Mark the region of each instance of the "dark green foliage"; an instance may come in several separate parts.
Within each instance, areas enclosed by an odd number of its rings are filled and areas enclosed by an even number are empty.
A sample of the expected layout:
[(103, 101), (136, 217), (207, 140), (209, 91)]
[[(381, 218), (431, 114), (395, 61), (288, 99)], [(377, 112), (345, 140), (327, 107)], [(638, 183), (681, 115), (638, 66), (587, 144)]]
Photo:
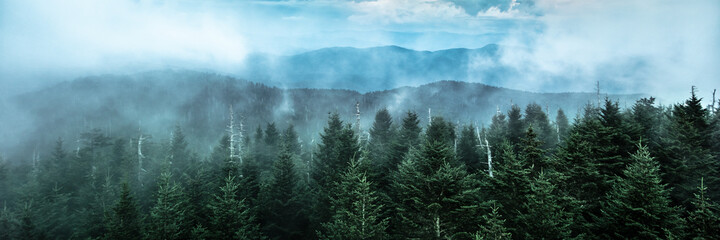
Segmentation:
[(283, 132), (282, 137), (282, 144), (278, 145), (280, 146), (286, 146), (292, 154), (299, 156), (301, 155), (301, 147), (299, 142), (298, 141), (298, 136), (296, 131), (295, 130), (294, 125), (290, 124)]
[(510, 142), (512, 146), (518, 145), (523, 136), (526, 129), (522, 116), (521, 109), (516, 105), (512, 105), (511, 109), (508, 111), (507, 132), (506, 139)]
[(334, 183), (339, 181), (342, 171), (351, 160), (358, 159), (359, 155), (359, 148), (357, 139), (354, 131), (350, 125), (343, 126), (343, 122), (340, 120), (339, 115), (335, 113), (329, 116), (328, 124), (321, 135), (321, 142), (318, 147), (315, 159), (311, 164), (310, 175), (312, 182), (311, 186), (315, 196), (312, 220), (314, 224), (318, 224), (328, 221), (332, 215), (329, 209), (329, 191), (332, 187)]
[(530, 169), (528, 167), (523, 158), (518, 158), (509, 142), (502, 142), (496, 155), (495, 176), (492, 180), (493, 186), (493, 199), (502, 205), (500, 213), (508, 219), (508, 225), (514, 236), (519, 236), (515, 228), (521, 224), (519, 216), (527, 195), (530, 193), (531, 189)]
[(487, 139), (491, 145), (495, 145), (492, 150), (498, 149), (496, 145), (498, 145), (507, 139), (508, 129), (508, 124), (506, 118), (504, 114), (498, 111), (497, 114), (492, 117), (491, 124), (487, 132)]
[(9, 210), (6, 204), (2, 204), (4, 205), (0, 211), (0, 239), (14, 239), (19, 224), (14, 213)]
[(532, 103), (526, 106), (525, 113), (524, 123), (526, 127), (532, 126), (535, 130), (538, 135), (538, 139), (540, 139), (543, 144), (541, 149), (548, 150), (554, 147), (557, 143), (557, 130), (551, 126), (547, 114), (543, 110), (541, 106), (535, 103)]
[(139, 213), (134, 199), (131, 195), (130, 190), (127, 184), (122, 184), (119, 202), (118, 200), (112, 210), (113, 211), (108, 220), (108, 227), (107, 225), (108, 232), (106, 238), (111, 239), (142, 239), (143, 235), (141, 229), (141, 217)]
[(660, 178), (659, 165), (650, 155), (646, 146), (639, 145), (636, 153), (632, 154), (630, 164), (624, 171), (624, 177), (616, 182), (607, 196), (607, 201), (603, 203), (602, 214), (600, 221), (603, 231), (596, 233), (608, 238), (627, 238), (650, 239), (665, 238), (667, 231), (676, 236), (682, 236), (682, 228), (684, 221), (680, 218), (678, 209), (670, 205), (669, 193)]
[(557, 131), (557, 141), (560, 142), (564, 140), (568, 135), (570, 130), (570, 125), (567, 117), (562, 109), (558, 109), (555, 122)]
[(414, 238), (433, 239), (446, 238), (458, 234), (470, 235), (476, 231), (476, 224), (470, 224), (477, 222), (477, 211), (479, 184), (472, 175), (467, 174), (464, 167), (458, 163), (452, 151), (445, 141), (438, 141), (430, 139), (426, 142), (419, 151), (412, 152), (400, 165), (393, 184), (393, 188), (396, 195), (398, 216), (397, 217), (402, 223), (401, 236)]
[(396, 131), (393, 125), (392, 118), (387, 109), (383, 108), (376, 113), (374, 122), (370, 130), (370, 140), (367, 147), (368, 160), (372, 163), (373, 168), (371, 173), (370, 178), (377, 183), (376, 185), (384, 190), (388, 188), (391, 181), (391, 172), (395, 170), (402, 156), (397, 152), (397, 146)]
[[(351, 116), (339, 107), (340, 114), (331, 114), (318, 143), (313, 125), (301, 120), (310, 110), (297, 107), (281, 121), (287, 128), (280, 132), (270, 118), (247, 119), (254, 124), (262, 123), (256, 134), (246, 134), (239, 157), (230, 157), (230, 137), (226, 135), (214, 146), (205, 145), (206, 139), (193, 139), (199, 132), (208, 131), (208, 139), (217, 138), (224, 125), (189, 128), (187, 138), (177, 126), (169, 139), (165, 133), (154, 143), (146, 134), (139, 153), (139, 137), (134, 130), (106, 135), (110, 131), (95, 129), (82, 134), (78, 142), (57, 140), (54, 146), (39, 140), (38, 147), (20, 158), (0, 160), (0, 239), (262, 239), (264, 235), (274, 239), (562, 239), (611, 239), (642, 238), (717, 239), (720, 222), (717, 205), (712, 202), (718, 194), (720, 116), (700, 107), (700, 100), (693, 94), (686, 102), (670, 107), (656, 106), (653, 98), (640, 99), (629, 109), (622, 110), (616, 102), (608, 100), (601, 107), (589, 106), (571, 125), (560, 109), (552, 126), (540, 105), (530, 104), (522, 113), (516, 105), (505, 115), (499, 112), (492, 119), (490, 126), (478, 133), (475, 127), (435, 116), (422, 134), (417, 114), (408, 111), (396, 124), (387, 108), (378, 110), (367, 142), (360, 142), (356, 128), (342, 122), (341, 116)], [(491, 147), (494, 177), (487, 175), (487, 152), (485, 138)], [(213, 151), (202, 158), (195, 157), (190, 150), (203, 152)], [(251, 100), (247, 98), (221, 100), (232, 102)], [(648, 145), (636, 150), (637, 141)]]
[(707, 187), (704, 185), (704, 181), (701, 179), (700, 185), (698, 188), (698, 193), (695, 193), (695, 198), (692, 202), (693, 208), (689, 211), (689, 215), (687, 218), (687, 225), (689, 234), (687, 238), (698, 239), (712, 239), (720, 236), (720, 216), (718, 216), (718, 210), (717, 205), (706, 196)]
[(548, 159), (545, 155), (545, 152), (542, 148), (543, 143), (538, 138), (531, 125), (527, 130), (524, 137), (521, 141), (520, 149), (521, 149), (520, 155), (527, 166), (532, 172), (534, 176), (538, 176), (540, 172), (544, 170), (548, 170), (550, 166)]
[(396, 163), (394, 167), (395, 169), (397, 166), (410, 149), (415, 147), (420, 144), (420, 135), (422, 130), (419, 126), (419, 120), (417, 114), (414, 112), (407, 112), (405, 116), (402, 121), (402, 124), (399, 131), (393, 156), (390, 158), (390, 162)]
[(433, 117), (432, 122), (427, 128), (425, 136), (428, 141), (438, 141), (449, 146), (453, 146), (454, 142), (456, 138), (455, 130), (455, 126), (451, 123), (445, 120), (441, 117)]
[(352, 160), (350, 165), (345, 173), (344, 173), (340, 182), (336, 183), (331, 199), (331, 208), (334, 213), (330, 221), (323, 224), (323, 231), (319, 233), (320, 239), (387, 239), (386, 229), (388, 225), (388, 219), (382, 219), (381, 212), (382, 205), (378, 205), (378, 198), (375, 193), (371, 188), (371, 183), (367, 181), (366, 174), (362, 172), (358, 162)]
[(483, 171), (487, 171), (487, 163), (482, 158), (481, 149), (479, 149), (480, 144), (476, 130), (473, 125), (463, 127), (457, 146), (457, 157), (460, 162), (464, 163), (470, 173), (477, 173)]
[(188, 144), (185, 138), (185, 134), (180, 126), (175, 126), (175, 129), (173, 130), (171, 144), (168, 153), (169, 160), (171, 161), (171, 171), (173, 175), (181, 176), (186, 170), (190, 164), (191, 159), (189, 151), (187, 148)]
[(274, 164), (272, 174), (272, 180), (265, 190), (264, 203), (264, 208), (263, 227), (266, 234), (270, 239), (301, 239), (306, 233), (303, 232), (307, 226), (307, 219), (302, 213), (302, 208), (298, 185), (300, 180), (296, 172), (293, 158), (296, 157), (289, 147), (284, 146), (282, 151), (278, 155), (277, 159)]
[(611, 182), (615, 177), (622, 176), (622, 173), (626, 166), (634, 144), (627, 133), (629, 132), (627, 126), (624, 122), (619, 109), (617, 102), (613, 102), (606, 98), (604, 108), (600, 109), (599, 122), (601, 127), (597, 130), (596, 141), (597, 150), (596, 153), (598, 163), (598, 169), (604, 180), (606, 187), (610, 186)]
[(158, 190), (156, 194), (156, 203), (150, 211), (149, 218), (149, 225), (146, 231), (147, 239), (182, 239), (183, 236), (189, 236), (189, 233), (184, 232), (186, 227), (185, 196), (182, 190), (172, 179), (172, 173), (169, 171), (165, 171), (161, 175), (158, 181)]
[(236, 181), (234, 176), (225, 177), (224, 184), (220, 189), (220, 193), (214, 196), (208, 207), (211, 211), (209, 233), (210, 239), (261, 239), (261, 235), (257, 224), (253, 224), (255, 216), (251, 215), (249, 210), (243, 200), (238, 200), (237, 195), (239, 185)]
[(720, 198), (720, 164), (712, 154), (710, 147), (710, 129), (707, 121), (708, 111), (701, 106), (701, 99), (696, 96), (693, 88), (691, 96), (685, 103), (673, 106), (670, 128), (670, 136), (664, 139), (662, 155), (663, 164), (668, 166), (666, 173), (669, 183), (673, 187), (672, 196), (675, 203), (679, 203), (688, 208), (690, 207), (689, 198), (697, 185), (700, 178), (705, 178), (705, 183), (709, 186), (708, 197), (715, 199)]
[(504, 225), (505, 221), (502, 217), (499, 211), (499, 207), (493, 205), (490, 212), (482, 216), (482, 224), (478, 227), (480, 228), (473, 238), (476, 240), (508, 240), (512, 239), (512, 235)]
[(559, 191), (556, 187), (544, 173), (542, 173), (530, 184), (531, 192), (526, 196), (527, 201), (523, 205), (524, 210), (522, 215), (518, 217), (521, 224), (519, 228), (518, 234), (523, 236), (527, 239), (568, 239), (571, 235), (571, 228), (570, 226), (573, 221), (573, 215), (566, 206), (568, 202), (572, 202), (572, 200)]

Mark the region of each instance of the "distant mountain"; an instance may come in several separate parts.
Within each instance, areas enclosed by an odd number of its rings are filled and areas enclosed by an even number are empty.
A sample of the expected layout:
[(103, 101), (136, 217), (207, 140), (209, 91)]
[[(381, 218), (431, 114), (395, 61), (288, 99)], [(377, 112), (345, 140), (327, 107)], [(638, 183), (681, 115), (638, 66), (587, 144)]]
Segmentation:
[(476, 82), (495, 83), (498, 75), (510, 71), (498, 64), (499, 56), (499, 45), (491, 44), (479, 49), (466, 49), (462, 48), (437, 51), (417, 51), (396, 46), (391, 46), (368, 48), (356, 48), (344, 47), (326, 48), (289, 56), (274, 57), (266, 55), (253, 55), (248, 58), (246, 67), (242, 72), (241, 76), (249, 80), (287, 87), (350, 89), (362, 92), (384, 90), (402, 86), (414, 86), (442, 80), (472, 81)]
[[(306, 144), (317, 137), (326, 123), (328, 112), (338, 112), (347, 123), (355, 123), (355, 104), (359, 102), (361, 114), (361, 125), (366, 131), (371, 124), (375, 113), (380, 108), (387, 107), (398, 123), (405, 111), (416, 111), (421, 117), (421, 124), (425, 125), (430, 107), (434, 116), (442, 116), (454, 122), (487, 124), (498, 109), (503, 112), (507, 111), (512, 103), (524, 108), (528, 103), (535, 102), (546, 107), (553, 120), (557, 109), (562, 107), (571, 118), (587, 103), (596, 103), (597, 95), (590, 93), (533, 93), (489, 86), (483, 84), (452, 81), (441, 81), (414, 87), (404, 87), (365, 93), (347, 90), (319, 89), (284, 89), (216, 74), (190, 71), (169, 70), (142, 73), (133, 75), (111, 75), (87, 77), (49, 87), (39, 91), (20, 95), (1, 105), (0, 123), (3, 127), (0, 137), (0, 152), (31, 152), (34, 148), (46, 150), (57, 137), (62, 137), (71, 147), (82, 133), (98, 127), (108, 134), (129, 138), (137, 135), (139, 131), (154, 135), (154, 141), (163, 142), (170, 137), (170, 132), (175, 125), (183, 126), (193, 146), (207, 146), (193, 150), (203, 153), (209, 151), (223, 135), (228, 115), (228, 110), (231, 105), (237, 116), (244, 118), (245, 134), (253, 134), (256, 127), (274, 121), (282, 128), (293, 123)], [(610, 98), (630, 105), (640, 95), (611, 95)], [(311, 54), (327, 55), (334, 51), (328, 50)], [(45, 142), (33, 142), (29, 139), (45, 139)], [(433, 57), (434, 53), (417, 53)], [(402, 49), (392, 48), (396, 51), (407, 51)], [(470, 50), (456, 50), (463, 53)]]

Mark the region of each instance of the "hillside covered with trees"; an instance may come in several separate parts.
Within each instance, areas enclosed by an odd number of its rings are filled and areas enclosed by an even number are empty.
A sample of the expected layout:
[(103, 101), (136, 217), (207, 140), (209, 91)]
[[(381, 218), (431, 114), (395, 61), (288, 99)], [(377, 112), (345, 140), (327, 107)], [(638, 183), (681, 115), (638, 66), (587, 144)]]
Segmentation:
[[(361, 124), (355, 117), (322, 104), (312, 105), (313, 111), (326, 113), (316, 139), (300, 141), (308, 126), (299, 115), (282, 122), (255, 118), (263, 115), (241, 114), (242, 106), (223, 106), (223, 132), (213, 131), (215, 144), (209, 153), (200, 152), (191, 137), (205, 131), (202, 124), (175, 126), (168, 141), (135, 132), (131, 134), (89, 129), (77, 140), (39, 134), (38, 141), (54, 141), (54, 146), (31, 151), (32, 161), (0, 161), (0, 239), (572, 239), (716, 239), (720, 234), (720, 219), (716, 202), (720, 197), (720, 116), (715, 104), (704, 108), (694, 90), (686, 101), (668, 106), (657, 104), (654, 98), (642, 98), (624, 108), (609, 97), (598, 104), (590, 103), (572, 120), (560, 108), (550, 118), (545, 106), (533, 102), (521, 106), (514, 104), (504, 113), (498, 109), (487, 126), (443, 113), (427, 115), (412, 108), (390, 110), (379, 106), (370, 124)], [(196, 116), (188, 116), (183, 122), (192, 122)]]

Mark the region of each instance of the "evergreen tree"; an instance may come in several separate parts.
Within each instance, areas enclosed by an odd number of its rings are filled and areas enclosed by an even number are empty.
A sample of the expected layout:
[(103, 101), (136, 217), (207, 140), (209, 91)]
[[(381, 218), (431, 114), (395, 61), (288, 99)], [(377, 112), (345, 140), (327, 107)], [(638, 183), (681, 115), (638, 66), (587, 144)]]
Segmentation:
[(18, 231), (17, 238), (20, 239), (37, 240), (46, 239), (46, 234), (36, 227), (35, 219), (34, 214), (35, 216), (33, 205), (32, 207), (32, 202), (26, 202), (22, 210), (22, 213), (20, 217), (20, 222), (18, 227)]
[(470, 126), (465, 126), (461, 132), (457, 147), (457, 157), (459, 161), (465, 164), (469, 172), (476, 173), (487, 170), (487, 163), (483, 161), (485, 159), (481, 159), (481, 152), (478, 148), (480, 144), (477, 134), (473, 125), (468, 125)]
[(315, 195), (312, 219), (312, 222), (317, 225), (315, 229), (319, 228), (320, 223), (328, 221), (331, 217), (331, 213), (329, 209), (329, 192), (332, 189), (334, 182), (339, 182), (342, 171), (351, 160), (358, 159), (359, 155), (359, 148), (357, 139), (354, 131), (350, 125), (344, 126), (337, 113), (330, 115), (327, 125), (321, 135), (321, 142), (318, 146), (316, 156), (311, 166), (312, 189)]
[(303, 238), (307, 220), (301, 214), (301, 203), (299, 197), (297, 184), (300, 180), (296, 172), (293, 158), (295, 157), (288, 146), (283, 146), (283, 150), (279, 154), (274, 164), (272, 174), (272, 179), (269, 185), (265, 191), (266, 194), (264, 203), (266, 207), (263, 227), (265, 232), (270, 239), (298, 239)]
[(507, 140), (509, 132), (508, 131), (508, 123), (504, 114), (499, 111), (498, 110), (497, 114), (492, 117), (491, 125), (487, 131), (487, 139), (489, 143), (490, 143), (492, 147), (492, 151), (497, 151), (499, 144)]
[(638, 151), (631, 156), (631, 164), (624, 170), (624, 178), (616, 182), (612, 189), (607, 196), (607, 201), (603, 203), (602, 218), (598, 220), (604, 231), (597, 233), (606, 238), (627, 238), (652, 239), (665, 238), (667, 232), (681, 236), (683, 221), (678, 214), (678, 209), (670, 206), (669, 194), (666, 188), (666, 184), (661, 183), (659, 165), (650, 155), (646, 147), (638, 144)]
[(185, 224), (186, 218), (184, 195), (182, 189), (172, 181), (172, 174), (169, 169), (162, 173), (158, 182), (158, 190), (156, 194), (156, 203), (150, 211), (150, 216), (149, 226), (146, 232), (148, 239), (182, 239), (183, 235), (188, 237), (189, 233), (182, 233), (188, 230), (182, 228), (188, 225)]
[(508, 240), (512, 239), (512, 234), (508, 231), (504, 225), (505, 221), (499, 212), (499, 207), (492, 205), (490, 213), (483, 215), (482, 220), (482, 224), (479, 226), (480, 230), (475, 234), (474, 239), (477, 240)]
[(334, 213), (331, 221), (323, 224), (324, 231), (318, 234), (321, 239), (386, 239), (387, 235), (385, 231), (388, 225), (388, 220), (382, 218), (381, 213), (382, 205), (378, 205), (378, 198), (375, 193), (371, 188), (371, 183), (367, 181), (366, 175), (360, 169), (359, 163), (355, 161), (351, 161), (347, 171), (344, 173), (340, 182), (336, 183), (335, 190), (331, 197), (331, 208)]
[(15, 235), (17, 230), (18, 224), (15, 214), (9, 209), (6, 204), (2, 204), (4, 205), (0, 211), (0, 239), (15, 239)]
[(687, 208), (691, 207), (690, 201), (693, 190), (699, 183), (700, 178), (705, 177), (705, 183), (709, 186), (708, 197), (715, 199), (720, 198), (720, 162), (716, 161), (710, 150), (710, 142), (709, 125), (707, 121), (708, 111), (701, 106), (701, 99), (696, 96), (693, 88), (690, 98), (683, 104), (673, 106), (669, 136), (665, 138), (661, 148), (661, 159), (665, 170), (664, 174), (672, 189), (671, 195), (674, 203), (681, 204)]
[(687, 219), (689, 235), (688, 238), (697, 239), (712, 239), (720, 236), (720, 216), (718, 216), (718, 210), (716, 204), (711, 201), (706, 195), (707, 188), (704, 184), (704, 182), (701, 178), (701, 183), (698, 189), (698, 193), (694, 194), (695, 196), (692, 202), (694, 209), (690, 211)]
[(451, 123), (446, 121), (441, 117), (437, 116), (432, 118), (432, 124), (429, 125), (426, 131), (426, 141), (437, 141), (442, 143), (448, 146), (453, 146), (456, 139), (455, 126)]
[(187, 189), (185, 193), (186, 204), (184, 205), (185, 219), (183, 228), (187, 231), (194, 230), (188, 235), (183, 235), (182, 238), (192, 238), (197, 232), (195, 232), (194, 228), (203, 229), (205, 233), (210, 225), (210, 216), (208, 206), (210, 201), (211, 189), (215, 189), (221, 187), (214, 184), (216, 181), (216, 176), (211, 173), (207, 162), (203, 162), (188, 176), (187, 185)]
[(524, 213), (518, 217), (521, 224), (520, 231), (526, 239), (568, 239), (571, 235), (570, 226), (573, 220), (573, 216), (569, 209), (565, 208), (566, 202), (572, 202), (572, 200), (564, 196), (564, 194), (557, 190), (556, 186), (547, 179), (545, 174), (541, 172), (539, 176), (530, 184), (531, 191), (527, 196), (527, 200), (523, 205)]
[(534, 176), (538, 176), (540, 172), (544, 170), (548, 170), (550, 166), (549, 162), (545, 155), (545, 151), (541, 148), (543, 144), (542, 141), (538, 140), (537, 136), (531, 125), (527, 130), (525, 136), (521, 141), (521, 155), (520, 155), (527, 166), (532, 172)]
[[(521, 109), (516, 105), (512, 105), (510, 110), (508, 111), (507, 132), (507, 139), (513, 147), (516, 147), (520, 142), (524, 134), (526, 128), (523, 121), (522, 116)], [(514, 149), (517, 150), (517, 148)]]
[(182, 130), (181, 126), (175, 126), (173, 131), (172, 136), (170, 147), (168, 153), (171, 163), (172, 168), (171, 169), (173, 175), (176, 174), (179, 176), (186, 171), (190, 164), (190, 156), (189, 152), (187, 148), (188, 144), (185, 138), (185, 135)]
[(210, 220), (212, 228), (210, 235), (212, 239), (261, 239), (262, 237), (259, 231), (259, 226), (253, 223), (255, 217), (251, 215), (243, 200), (237, 200), (237, 194), (239, 185), (236, 181), (234, 176), (230, 175), (224, 179), (224, 185), (220, 189), (220, 194), (214, 195), (215, 199), (209, 204), (209, 208), (212, 212)]
[(378, 187), (384, 190), (388, 187), (391, 181), (390, 177), (391, 172), (395, 170), (401, 158), (396, 155), (394, 146), (396, 143), (395, 134), (395, 130), (393, 127), (392, 118), (387, 109), (383, 108), (376, 113), (374, 122), (370, 130), (370, 140), (368, 144), (368, 157), (373, 167), (370, 177), (375, 183), (376, 181)]
[(515, 228), (521, 225), (519, 215), (521, 213), (523, 204), (527, 196), (530, 192), (530, 176), (531, 172), (523, 158), (518, 158), (513, 150), (513, 148), (509, 142), (505, 141), (499, 146), (499, 150), (496, 158), (497, 162), (495, 170), (495, 176), (492, 180), (493, 186), (493, 199), (500, 203), (502, 207), (500, 213), (505, 216), (509, 223), (510, 229), (514, 236), (518, 237), (523, 236), (518, 234)]
[(549, 150), (555, 147), (557, 143), (557, 136), (556, 129), (551, 126), (548, 118), (547, 114), (543, 111), (541, 106), (535, 103), (527, 104), (525, 111), (524, 126), (533, 126), (534, 129), (543, 145), (541, 146), (543, 150)]
[(396, 141), (394, 154), (390, 157), (390, 162), (395, 163), (391, 165), (395, 170), (398, 164), (399, 164), (410, 149), (418, 146), (420, 142), (420, 135), (422, 130), (419, 126), (419, 121), (418, 117), (416, 113), (408, 111), (402, 121), (402, 124), (399, 131), (397, 141)]
[(130, 190), (127, 183), (123, 183), (119, 201), (117, 203), (113, 209), (113, 213), (108, 221), (108, 233), (106, 237), (109, 239), (142, 239), (141, 224), (140, 226), (142, 220), (139, 213), (134, 199), (131, 195)]
[(290, 124), (283, 132), (282, 137), (282, 143), (278, 146), (285, 146), (289, 149), (291, 153), (296, 155), (299, 156), (301, 155), (301, 147), (299, 142), (298, 141), (298, 136), (296, 131), (295, 130), (294, 125)]
[(280, 144), (283, 140), (281, 134), (277, 128), (274, 122), (271, 122), (266, 125), (264, 140), (264, 151), (263, 158), (257, 159), (260, 166), (263, 171), (272, 169), (272, 164), (276, 158), (276, 154), (280, 151)]
[[(476, 223), (479, 183), (475, 180), (473, 175), (469, 175), (461, 164), (458, 164), (446, 140), (440, 137), (440, 142), (434, 138), (428, 138), (420, 150), (409, 155), (400, 165), (393, 184), (398, 214), (398, 218), (402, 223), (401, 231), (404, 237), (409, 238), (438, 239), (464, 235), (468, 236), (476, 231), (476, 225), (469, 223)], [(436, 119), (431, 126), (439, 125), (441, 129), (447, 129), (442, 121)]]
[(562, 141), (568, 136), (570, 128), (570, 125), (567, 117), (562, 109), (558, 109), (555, 122), (557, 127), (557, 140), (558, 142)]

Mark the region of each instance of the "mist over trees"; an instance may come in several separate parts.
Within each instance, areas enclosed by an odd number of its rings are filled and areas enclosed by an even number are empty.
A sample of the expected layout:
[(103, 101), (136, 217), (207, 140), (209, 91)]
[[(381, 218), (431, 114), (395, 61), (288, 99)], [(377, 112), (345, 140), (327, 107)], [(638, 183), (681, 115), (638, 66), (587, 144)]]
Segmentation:
[[(286, 112), (263, 105), (226, 104), (218, 96), (234, 103), (283, 101), (289, 92), (249, 83), (238, 89), (231, 80), (225, 88), (204, 88), (192, 103), (218, 101), (209, 105), (183, 105), (189, 113), (172, 125), (152, 129), (153, 124), (113, 126), (114, 131), (94, 127), (80, 133), (77, 140), (56, 136), (72, 129), (88, 129), (82, 125), (27, 137), (38, 142), (49, 142), (17, 156), (33, 156), (28, 161), (4, 156), (0, 160), (0, 239), (477, 239), (712, 239), (718, 237), (720, 218), (716, 201), (720, 198), (720, 118), (715, 103), (705, 108), (693, 90), (686, 101), (668, 106), (658, 105), (653, 98), (642, 98), (626, 107), (609, 97), (593, 105), (583, 101), (584, 109), (570, 120), (564, 108), (551, 112), (536, 101), (521, 105), (516, 101), (503, 111), (497, 106), (482, 107), (491, 112), (479, 123), (458, 113), (463, 108), (418, 108), (391, 109), (391, 104), (371, 112), (361, 106), (388, 97), (378, 93), (361, 94), (348, 91), (295, 89)], [(446, 98), (446, 93), (423, 95), (428, 89), (419, 88), (407, 98), (423, 103), (419, 96)], [(355, 96), (362, 100), (344, 100), (346, 110), (335, 109), (332, 96)], [(106, 83), (79, 81), (68, 84), (91, 91)], [(169, 139), (146, 133), (170, 129)], [(168, 105), (179, 96), (141, 100), (152, 105), (151, 100), (166, 99)], [(108, 112), (103, 116), (112, 119), (128, 112)], [(442, 82), (441, 87), (468, 86), (454, 82)], [(68, 123), (59, 122), (38, 128), (51, 129)], [(109, 84), (140, 86), (118, 80)], [(150, 110), (137, 108), (138, 117)], [(112, 102), (76, 102), (80, 105)], [(210, 147), (203, 138), (213, 139)], [(129, 92), (146, 90), (130, 88)], [(38, 103), (26, 106), (48, 106)], [(48, 92), (44, 98), (56, 96)]]

